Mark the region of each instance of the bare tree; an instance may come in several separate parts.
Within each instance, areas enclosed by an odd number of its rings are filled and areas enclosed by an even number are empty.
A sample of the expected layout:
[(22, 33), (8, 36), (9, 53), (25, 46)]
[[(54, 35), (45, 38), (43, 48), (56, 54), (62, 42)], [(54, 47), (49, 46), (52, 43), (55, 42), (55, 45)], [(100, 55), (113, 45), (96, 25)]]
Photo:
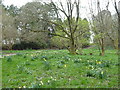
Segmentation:
[[(65, 16), (66, 20), (66, 23), (67, 21), (65, 28), (62, 22), (62, 21), (61, 19), (61, 23), (57, 23), (53, 22), (50, 21), (50, 23), (54, 24), (55, 26), (60, 28), (60, 31), (61, 29), (63, 33), (64, 31), (65, 35), (64, 36), (56, 33), (57, 32), (53, 33), (53, 35), (65, 38), (69, 40), (69, 45), (68, 49), (71, 54), (76, 54), (76, 48), (77, 50), (76, 44), (76, 40), (77, 36), (76, 38), (75, 34), (78, 29), (78, 24), (79, 26), (78, 22), (80, 17), (80, 0), (75, 0), (73, 3), (72, 0), (66, 0), (66, 9), (62, 2), (59, 2), (59, 5), (55, 4), (57, 3), (52, 2), (54, 7), (58, 12), (56, 13), (58, 17), (59, 15), (63, 20), (63, 16), (62, 18), (60, 14), (61, 13)], [(72, 15), (76, 12), (76, 16)], [(75, 12), (73, 11), (76, 10)], [(73, 16), (74, 18), (73, 20)]]
[(107, 33), (107, 32), (110, 28), (111, 26), (110, 21), (111, 15), (109, 11), (108, 12), (109, 1), (106, 5), (106, 11), (105, 9), (103, 10), (101, 9), (100, 4), (101, 4), (99, 0), (97, 0), (95, 10), (96, 8), (97, 14), (96, 16), (94, 9), (93, 11), (93, 6), (90, 7), (90, 11), (92, 16), (92, 24), (91, 24), (93, 32), (94, 32), (96, 39), (96, 40), (98, 43), (100, 47), (99, 50), (100, 48), (100, 55), (104, 56), (105, 52), (105, 40)]
[(118, 7), (117, 4), (116, 0), (114, 0), (114, 6), (117, 13), (118, 19), (118, 48), (120, 51), (120, 0), (118, 3)]

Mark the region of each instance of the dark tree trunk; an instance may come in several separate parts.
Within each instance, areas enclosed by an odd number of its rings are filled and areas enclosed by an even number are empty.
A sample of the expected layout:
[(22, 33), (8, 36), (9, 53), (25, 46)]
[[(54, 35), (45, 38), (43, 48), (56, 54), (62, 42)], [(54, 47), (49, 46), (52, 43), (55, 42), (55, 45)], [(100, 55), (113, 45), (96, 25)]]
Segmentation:
[(71, 40), (70, 47), (70, 54), (76, 54), (76, 46), (74, 40)]
[(105, 52), (104, 45), (104, 39), (102, 37), (101, 42), (102, 40), (101, 47), (102, 51), (101, 55), (104, 56)]
[(118, 22), (118, 49), (120, 52), (120, 13), (119, 11)]

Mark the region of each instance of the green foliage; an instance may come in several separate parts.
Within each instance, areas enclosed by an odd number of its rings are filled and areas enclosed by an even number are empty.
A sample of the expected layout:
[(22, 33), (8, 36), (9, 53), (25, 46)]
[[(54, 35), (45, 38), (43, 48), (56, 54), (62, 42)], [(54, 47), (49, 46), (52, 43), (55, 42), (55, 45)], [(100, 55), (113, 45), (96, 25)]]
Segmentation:
[(12, 46), (12, 49), (17, 50), (32, 49), (38, 49), (45, 48), (44, 45), (40, 45), (40, 44), (35, 42), (31, 42), (23, 41), (23, 42), (15, 44)]
[(106, 77), (106, 72), (104, 71), (100, 68), (96, 68), (96, 69), (93, 68), (87, 71), (87, 75), (85, 76), (90, 77), (94, 77), (100, 79), (105, 79)]
[(11, 62), (12, 61), (12, 57), (8, 56), (10, 57), (7, 57), (6, 61), (7, 59), (7, 62)]
[(32, 83), (30, 88), (41, 88), (41, 85), (38, 83)]
[(17, 65), (17, 69), (19, 73), (22, 73), (25, 69), (24, 65)]
[(32, 58), (31, 56), (31, 61), (35, 61), (36, 57), (34, 55)]
[(47, 56), (42, 56), (41, 59), (44, 60), (48, 60)]
[(24, 54), (20, 53), (15, 54), (18, 56), (22, 56)]
[(30, 65), (30, 62), (28, 60), (23, 64), (27, 65)]
[(47, 62), (45, 58), (43, 62), (44, 66), (43, 68), (46, 70), (50, 70), (51, 68), (50, 62), (48, 60)]
[(75, 58), (74, 63), (80, 63), (81, 60), (80, 59), (76, 59)]

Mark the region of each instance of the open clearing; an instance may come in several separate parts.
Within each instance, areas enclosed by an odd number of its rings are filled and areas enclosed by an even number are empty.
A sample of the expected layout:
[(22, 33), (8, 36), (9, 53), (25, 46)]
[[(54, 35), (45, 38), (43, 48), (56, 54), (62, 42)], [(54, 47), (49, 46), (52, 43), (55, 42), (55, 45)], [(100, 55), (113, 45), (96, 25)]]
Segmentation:
[(33, 50), (13, 51), (3, 51), (3, 55), (5, 53), (16, 53), (16, 55), (9, 55), (5, 56), (0, 61), (1, 62), (2, 60), (2, 87), (5, 88), (54, 88), (117, 88), (118, 86), (118, 57), (116, 53), (116, 50), (106, 50), (106, 55), (104, 56), (99, 56), (99, 52), (97, 49), (93, 49), (89, 48), (90, 49), (84, 49), (82, 55), (70, 55), (67, 50)]

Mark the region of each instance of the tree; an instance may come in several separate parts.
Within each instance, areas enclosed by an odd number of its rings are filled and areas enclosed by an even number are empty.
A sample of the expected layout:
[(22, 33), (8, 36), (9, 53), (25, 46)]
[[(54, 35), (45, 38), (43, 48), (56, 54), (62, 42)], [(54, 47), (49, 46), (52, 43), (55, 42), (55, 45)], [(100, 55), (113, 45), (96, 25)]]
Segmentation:
[(2, 18), (5, 18), (3, 19), (2, 20), (2, 36), (3, 46), (6, 45), (7, 45), (8, 48), (6, 49), (12, 49), (12, 46), (15, 42), (18, 34), (17, 29), (14, 25), (14, 20), (16, 19), (12, 16), (10, 14), (5, 7), (6, 6), (2, 6)]
[[(87, 19), (83, 19), (79, 18), (78, 23), (79, 25), (75, 33), (75, 39), (74, 37), (76, 46), (77, 50), (78, 48), (77, 52), (78, 54), (78, 51), (81, 51), (81, 48), (84, 47), (85, 44), (89, 44), (90, 38), (89, 25)], [(62, 28), (54, 27), (55, 31), (55, 33), (52, 33), (53, 37), (52, 36), (52, 41), (57, 48), (59, 46), (61, 48), (68, 48), (69, 46), (70, 40), (65, 37), (69, 37), (60, 29)], [(63, 19), (62, 23), (61, 22), (61, 21), (53, 22), (56, 23), (61, 23), (62, 24), (65, 26), (63, 27), (67, 29), (69, 28), (67, 24), (67, 19), (65, 19), (64, 21)], [(72, 20), (73, 24), (75, 22), (75, 18), (73, 16), (73, 22)], [(58, 35), (60, 35), (60, 36), (56, 36)], [(57, 35), (56, 34), (57, 32)]]
[[(44, 18), (48, 20), (50, 20), (54, 18), (54, 13), (52, 11), (52, 7), (47, 7), (49, 6), (40, 2), (31, 2), (29, 3), (28, 3), (20, 8), (20, 12), (19, 13), (16, 17), (16, 25), (19, 31), (20, 37), (19, 36), (21, 42), (22, 41), (31, 42), (36, 42), (42, 45), (42, 47), (44, 43), (46, 45), (49, 40), (48, 34), (49, 33), (45, 31), (49, 28), (47, 27), (50, 27), (50, 24), (45, 22), (46, 21), (42, 21), (41, 19), (45, 19)], [(37, 31), (41, 31), (37, 33), (34, 32)], [(50, 3), (49, 5), (51, 6)]]
[(117, 4), (116, 0), (114, 0), (114, 6), (117, 13), (118, 19), (118, 48), (120, 51), (120, 0), (118, 3), (118, 7)]
[(112, 24), (111, 23), (112, 19), (111, 21), (112, 17), (111, 19), (111, 13), (107, 10), (101, 10), (103, 11), (99, 11), (96, 17), (94, 17), (94, 24), (96, 29), (94, 29), (94, 32), (96, 36), (96, 38), (98, 41), (101, 48), (101, 55), (103, 56), (105, 52), (105, 40), (110, 29)]
[(101, 4), (99, 0), (97, 0), (97, 4), (96, 2), (97, 6), (97, 10), (96, 8), (97, 12), (97, 15), (95, 15), (95, 10), (94, 12), (92, 5), (90, 9), (90, 10), (92, 18), (92, 24), (91, 22), (92, 31), (93, 31), (95, 35), (94, 40), (96, 40), (100, 48), (99, 47), (100, 53), (100, 55), (104, 56), (105, 52), (105, 46), (107, 39), (111, 40), (114, 38), (110, 36), (112, 36), (111, 33), (113, 27), (111, 26), (113, 25), (112, 21), (112, 17), (110, 11), (108, 10), (109, 2), (106, 4), (106, 8), (102, 9), (101, 10), (100, 4)]
[[(59, 1), (59, 5), (58, 5), (52, 1), (53, 7), (54, 5), (54, 10), (56, 10), (56, 15), (58, 19), (59, 20), (53, 21), (49, 21), (45, 19), (43, 20), (50, 23), (52, 24), (50, 25), (54, 25), (55, 31), (54, 33), (51, 33), (51, 35), (58, 36), (66, 39), (70, 42), (68, 42), (69, 46), (67, 48), (71, 54), (76, 54), (76, 50), (78, 49), (77, 45), (78, 39), (75, 38), (77, 38), (81, 35), (77, 35), (77, 31), (78, 33), (81, 27), (80, 26), (79, 20), (80, 18), (80, 1), (78, 0), (74, 0), (74, 2), (71, 0), (66, 0), (66, 6), (62, 4), (64, 3), (60, 2)], [(61, 16), (61, 12), (62, 14), (64, 16)], [(83, 32), (80, 33), (83, 34), (84, 30)], [(73, 14), (76, 13), (76, 15)], [(65, 17), (65, 22), (64, 20)]]

